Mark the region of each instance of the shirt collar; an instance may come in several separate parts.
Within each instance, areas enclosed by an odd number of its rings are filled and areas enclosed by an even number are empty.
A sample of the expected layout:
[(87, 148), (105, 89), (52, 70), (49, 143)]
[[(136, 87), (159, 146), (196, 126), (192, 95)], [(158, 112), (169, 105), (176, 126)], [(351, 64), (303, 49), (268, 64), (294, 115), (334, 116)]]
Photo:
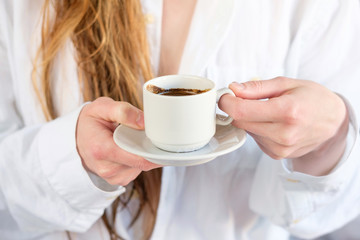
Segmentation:
[(179, 69), (179, 74), (184, 74), (201, 75), (212, 56), (216, 53), (227, 34), (233, 17), (234, 4), (234, 0), (198, 0), (194, 13), (187, 40), (182, 57)]

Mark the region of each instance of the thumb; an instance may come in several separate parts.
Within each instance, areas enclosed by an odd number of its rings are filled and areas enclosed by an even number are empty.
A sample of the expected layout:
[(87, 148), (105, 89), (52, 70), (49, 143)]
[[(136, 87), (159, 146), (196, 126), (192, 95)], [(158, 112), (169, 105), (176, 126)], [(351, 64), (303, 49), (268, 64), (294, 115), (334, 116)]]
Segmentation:
[(295, 87), (294, 80), (289, 78), (283, 77), (277, 77), (272, 79), (266, 80), (250, 81), (242, 83), (232, 82), (229, 87), (235, 94), (238, 97), (246, 99), (260, 99), (277, 97), (281, 95), (285, 92)]
[(115, 100), (106, 97), (102, 97), (97, 99), (90, 105), (94, 104), (90, 112), (91, 115), (96, 117), (96, 118), (104, 120), (108, 122), (113, 122), (118, 123), (137, 129), (144, 129), (144, 118), (143, 113), (141, 110), (126, 102), (113, 101)]

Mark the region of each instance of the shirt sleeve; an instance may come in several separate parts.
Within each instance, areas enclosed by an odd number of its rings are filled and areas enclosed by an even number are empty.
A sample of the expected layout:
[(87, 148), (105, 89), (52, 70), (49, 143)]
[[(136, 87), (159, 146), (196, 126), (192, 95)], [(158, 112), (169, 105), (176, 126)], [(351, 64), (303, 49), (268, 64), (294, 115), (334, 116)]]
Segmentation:
[(293, 171), (289, 166), (289, 160), (276, 161), (265, 155), (261, 159), (256, 173), (250, 199), (250, 207), (256, 212), (270, 219), (275, 223), (288, 229), (293, 235), (304, 238), (313, 238), (339, 228), (356, 217), (360, 211), (360, 169), (359, 110), (360, 96), (359, 92), (360, 86), (360, 13), (359, 1), (347, 0), (340, 1), (328, 1), (323, 5), (320, 1), (314, 4), (313, 13), (317, 13), (310, 19), (306, 19), (308, 27), (306, 31), (299, 30), (300, 34), (295, 36), (290, 50), (288, 61), (289, 69), (288, 75), (301, 79), (313, 80), (319, 82), (338, 94), (343, 98), (349, 113), (350, 122), (346, 143), (346, 148), (341, 160), (331, 173), (325, 176), (317, 177)]
[(125, 191), (124, 187), (98, 188), (105, 184), (92, 181), (83, 166), (76, 149), (75, 133), (78, 116), (81, 110), (81, 106), (70, 113), (47, 123), (25, 126), (17, 107), (17, 100), (14, 95), (13, 86), (13, 78), (7, 48), (11, 44), (9, 40), (12, 32), (10, 22), (6, 22), (11, 9), (4, 3), (0, 11), (1, 15), (0, 32), (0, 57), (1, 61), (0, 68), (0, 229), (4, 229), (8, 222), (15, 221), (18, 227), (23, 231), (28, 231), (40, 233), (61, 230), (83, 232), (90, 228), (96, 220), (100, 218), (106, 208), (112, 203), (115, 198)]

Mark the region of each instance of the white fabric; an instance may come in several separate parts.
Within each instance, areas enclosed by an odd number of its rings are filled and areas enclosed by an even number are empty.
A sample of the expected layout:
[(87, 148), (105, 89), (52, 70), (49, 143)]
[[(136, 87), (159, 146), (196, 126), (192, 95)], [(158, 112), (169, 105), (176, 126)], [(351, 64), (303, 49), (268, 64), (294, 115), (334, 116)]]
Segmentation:
[[(287, 161), (276, 161), (263, 154), (251, 138), (238, 150), (202, 165), (190, 167), (164, 167), (158, 215), (152, 239), (241, 239), (278, 240), (287, 239), (288, 235), (284, 229), (297, 236), (309, 238), (318, 236), (341, 226), (354, 218), (359, 213), (360, 183), (359, 165), (360, 161), (359, 125), (360, 83), (360, 16), (358, 0), (198, 0), (180, 68), (180, 73), (200, 75), (214, 80), (219, 89), (234, 81), (243, 82), (255, 77), (264, 79), (281, 76), (312, 80), (323, 84), (346, 99), (351, 119), (346, 152), (339, 164), (329, 176), (315, 177), (292, 171), (286, 167)], [(115, 198), (126, 190), (122, 187), (112, 188), (92, 179), (82, 167), (75, 145), (75, 128), (82, 101), (79, 91), (73, 47), (70, 42), (58, 57), (53, 75), (56, 87), (55, 95), (57, 110), (61, 117), (49, 123), (45, 122), (32, 88), (31, 77), (32, 61), (39, 42), (40, 31), (39, 24), (42, 1), (0, 0), (0, 239), (67, 239), (64, 230), (74, 231), (71, 239), (109, 239), (104, 226), (99, 218)], [(143, 8), (149, 19), (148, 32), (153, 68), (156, 73), (159, 60), (162, 4), (162, 0), (143, 0)], [(117, 227), (121, 235), (127, 239), (133, 239), (133, 230), (127, 228), (130, 213), (124, 210), (118, 213)]]

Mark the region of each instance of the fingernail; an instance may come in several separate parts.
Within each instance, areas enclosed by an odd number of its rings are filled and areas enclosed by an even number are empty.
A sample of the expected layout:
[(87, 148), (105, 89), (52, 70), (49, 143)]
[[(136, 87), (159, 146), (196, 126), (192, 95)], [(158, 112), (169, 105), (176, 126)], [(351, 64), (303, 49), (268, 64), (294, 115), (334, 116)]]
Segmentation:
[(245, 89), (245, 85), (243, 83), (233, 82), (232, 84), (237, 88), (240, 90), (241, 90)]

